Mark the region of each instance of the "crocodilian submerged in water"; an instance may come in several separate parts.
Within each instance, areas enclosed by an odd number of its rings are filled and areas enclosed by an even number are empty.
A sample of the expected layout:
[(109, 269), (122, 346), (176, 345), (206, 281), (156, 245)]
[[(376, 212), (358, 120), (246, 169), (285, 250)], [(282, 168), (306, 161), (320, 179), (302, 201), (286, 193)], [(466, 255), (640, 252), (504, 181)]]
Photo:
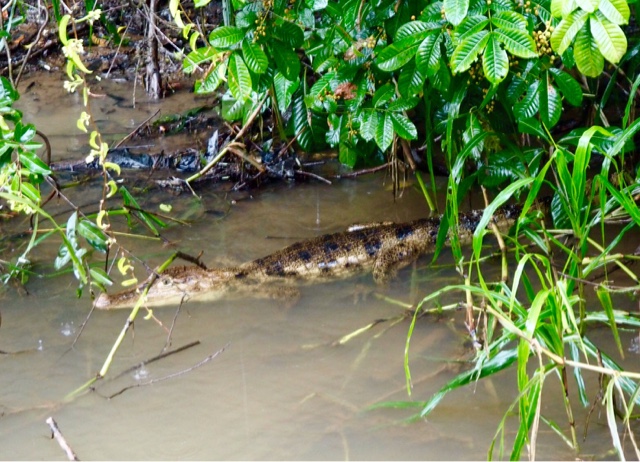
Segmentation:
[[(292, 298), (297, 292), (295, 285), (301, 282), (320, 282), (370, 271), (377, 283), (383, 283), (394, 277), (398, 270), (414, 261), (421, 255), (433, 251), (440, 227), (440, 218), (427, 218), (405, 223), (389, 223), (365, 225), (348, 231), (325, 235), (297, 243), (264, 257), (233, 267), (205, 269), (195, 266), (172, 267), (162, 273), (148, 290), (145, 305), (154, 306), (173, 304), (189, 298), (217, 299), (234, 292), (252, 296), (279, 298)], [(111, 295), (102, 293), (95, 302), (98, 309), (122, 308), (134, 305), (145, 287), (144, 283), (138, 287)], [(482, 209), (460, 215), (459, 226), (456, 232), (462, 242), (470, 241), (483, 213)], [(496, 211), (492, 219), (500, 231), (506, 231), (520, 215), (521, 208), (517, 206), (504, 206)]]

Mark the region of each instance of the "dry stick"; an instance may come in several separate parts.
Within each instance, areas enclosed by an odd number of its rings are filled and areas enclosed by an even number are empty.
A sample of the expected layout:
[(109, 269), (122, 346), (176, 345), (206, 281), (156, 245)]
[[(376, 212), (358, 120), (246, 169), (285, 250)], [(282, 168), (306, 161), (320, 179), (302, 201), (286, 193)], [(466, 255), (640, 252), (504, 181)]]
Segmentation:
[(187, 369), (170, 374), (166, 376), (155, 379), (150, 380), (146, 382), (140, 383), (135, 384), (124, 388), (112, 395), (108, 397), (109, 400), (121, 394), (130, 389), (139, 387), (144, 386), (152, 385), (152, 384), (175, 378), (190, 372), (204, 365), (208, 362), (214, 359), (228, 348), (229, 344), (228, 342), (224, 347), (212, 354), (208, 356), (198, 363)]
[(359, 176), (376, 172), (386, 169), (390, 166), (390, 161), (379, 166), (360, 170), (345, 174), (337, 174), (331, 178), (338, 179), (351, 178), (355, 178)]
[(115, 145), (112, 149), (116, 149), (122, 145), (122, 144), (133, 136), (146, 124), (160, 112), (160, 109), (159, 109), (149, 117), (146, 119), (141, 123), (132, 131), (125, 137)]
[(17, 88), (22, 76), (24, 69), (29, 58), (35, 45), (40, 41), (41, 36), (44, 29), (48, 23), (49, 18), (49, 14), (46, 5), (42, 8), (40, 4), (38, 4), (38, 10), (44, 10), (45, 17), (41, 25), (33, 42), (29, 45), (24, 47), (27, 48), (27, 52), (24, 58), (20, 69), (15, 81), (14, 87)]
[(123, 376), (140, 368), (164, 358), (181, 352), (201, 344), (200, 340), (196, 340), (192, 342), (182, 346), (170, 351), (165, 352), (151, 358), (145, 360), (123, 371), (109, 380), (112, 381), (117, 379)]
[(65, 453), (69, 461), (77, 461), (79, 460), (75, 453), (69, 445), (64, 437), (61, 432), (56, 421), (51, 417), (47, 417), (46, 422), (50, 427), (52, 434), (52, 438), (55, 438), (58, 443)]
[(300, 170), (296, 170), (294, 173), (298, 175), (300, 175), (310, 177), (315, 179), (326, 184), (332, 185), (331, 184), (333, 183), (331, 181), (319, 175), (309, 172)]
[(251, 125), (259, 113), (268, 95), (265, 95), (255, 109), (248, 119), (247, 122), (234, 138), (232, 142), (228, 143), (218, 154), (217, 156), (198, 172), (185, 180), (186, 184), (190, 186), (191, 182), (201, 177), (209, 171), (212, 167), (218, 163), (227, 152), (231, 146), (241, 138)]

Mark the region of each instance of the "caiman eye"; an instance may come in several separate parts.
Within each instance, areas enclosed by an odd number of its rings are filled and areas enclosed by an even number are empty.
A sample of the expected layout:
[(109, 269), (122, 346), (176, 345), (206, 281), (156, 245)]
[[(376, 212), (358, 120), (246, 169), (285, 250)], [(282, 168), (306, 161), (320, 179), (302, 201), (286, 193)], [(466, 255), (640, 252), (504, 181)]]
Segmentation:
[(163, 279), (162, 280), (162, 284), (166, 286), (170, 285), (170, 280), (167, 278)]

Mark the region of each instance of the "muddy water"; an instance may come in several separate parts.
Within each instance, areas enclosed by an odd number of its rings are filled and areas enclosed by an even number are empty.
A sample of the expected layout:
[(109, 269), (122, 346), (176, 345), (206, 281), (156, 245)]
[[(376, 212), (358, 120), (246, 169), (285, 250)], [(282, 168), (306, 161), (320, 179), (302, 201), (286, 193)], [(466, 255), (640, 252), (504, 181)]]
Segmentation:
[[(449, 395), (426, 421), (405, 422), (413, 410), (368, 410), (371, 405), (386, 401), (425, 400), (466, 367), (471, 356), (460, 311), (419, 319), (411, 342), (410, 361), (413, 383), (412, 397), (407, 396), (403, 363), (408, 321), (384, 322), (340, 346), (333, 345), (339, 338), (379, 319), (400, 317), (404, 310), (388, 299), (411, 303), (430, 292), (458, 280), (452, 268), (431, 269), (422, 264), (407, 269), (385, 291), (375, 287), (369, 277), (304, 288), (299, 303), (285, 308), (281, 302), (257, 299), (188, 303), (177, 313), (174, 307), (153, 310), (158, 321), (138, 319), (116, 356), (108, 376), (90, 393), (64, 404), (63, 397), (97, 374), (129, 312), (123, 311), (93, 313), (77, 342), (71, 346), (90, 310), (88, 297), (74, 298), (74, 281), (70, 273), (53, 278), (31, 278), (28, 297), (9, 290), (1, 300), (0, 350), (22, 353), (0, 356), (0, 459), (64, 459), (61, 451), (50, 435), (44, 419), (52, 415), (81, 459), (483, 459), (500, 419), (516, 395), (512, 371)], [(410, 186), (395, 204), (381, 174), (329, 185), (274, 186), (254, 194), (204, 193), (201, 202), (185, 195), (174, 199), (159, 192), (145, 199), (147, 207), (171, 201), (175, 212), (196, 218), (190, 227), (172, 227), (163, 233), (174, 247), (150, 240), (124, 239), (128, 248), (155, 265), (178, 249), (193, 254), (204, 251), (203, 260), (211, 264), (237, 262), (259, 257), (300, 239), (337, 231), (354, 222), (406, 220), (426, 215), (426, 207), (417, 190)], [(140, 104), (137, 111), (97, 106), (103, 125), (115, 138), (156, 111), (152, 104)], [(606, 458), (610, 445), (604, 415), (594, 415), (580, 457)], [(577, 457), (545, 427), (538, 438), (538, 458), (571, 459)], [(70, 103), (56, 99), (45, 104), (41, 95), (23, 103), (38, 124), (50, 124), (57, 111)], [(62, 127), (55, 143), (61, 156), (83, 156), (84, 139), (67, 136), (74, 129)], [(199, 345), (113, 379), (121, 372), (162, 352), (168, 343), (171, 350), (198, 340)], [(551, 384), (543, 412), (566, 428), (556, 386)], [(58, 244), (45, 244), (35, 262), (38, 272), (48, 272)], [(99, 188), (90, 184), (69, 192), (71, 199), (90, 204)], [(51, 204), (61, 217), (69, 211), (64, 204)], [(216, 351), (220, 354), (200, 367), (194, 367)], [(188, 106), (191, 96), (168, 104)], [(586, 411), (577, 410), (580, 432)], [(622, 334), (629, 345), (632, 333)], [(514, 438), (513, 425), (506, 440)], [(175, 322), (171, 337), (166, 331)], [(459, 301), (454, 297), (441, 302)]]

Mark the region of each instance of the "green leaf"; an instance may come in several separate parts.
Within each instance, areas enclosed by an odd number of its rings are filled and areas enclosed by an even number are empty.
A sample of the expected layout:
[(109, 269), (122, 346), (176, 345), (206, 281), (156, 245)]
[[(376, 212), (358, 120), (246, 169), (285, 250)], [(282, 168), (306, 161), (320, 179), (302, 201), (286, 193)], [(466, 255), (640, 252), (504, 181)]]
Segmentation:
[(489, 31), (483, 30), (478, 33), (471, 36), (466, 39), (459, 44), (454, 51), (451, 58), (452, 68), (454, 73), (460, 73), (466, 71), (473, 63), (477, 58), (479, 53), (483, 51), (489, 39)]
[(392, 112), (391, 114), (391, 118), (393, 126), (397, 135), (404, 139), (408, 140), (412, 140), (417, 138), (417, 130), (414, 124), (410, 121), (408, 117), (400, 113)]
[(273, 82), (278, 108), (281, 113), (285, 113), (291, 103), (292, 97), (299, 85), (299, 81), (295, 81), (293, 82), (285, 78), (280, 72), (276, 72)]
[[(304, 38), (304, 34), (302, 30), (298, 25), (291, 22), (285, 21), (279, 26), (275, 28), (274, 34), (276, 38), (289, 46), (289, 48), (298, 48), (303, 45)], [(277, 46), (274, 48), (278, 48)]]
[(210, 70), (208, 74), (201, 81), (197, 81), (194, 87), (194, 92), (198, 94), (203, 94), (210, 93), (216, 90), (223, 81), (226, 73), (227, 67), (227, 61), (222, 61), (217, 66)]
[(264, 74), (268, 68), (269, 63), (266, 55), (260, 45), (256, 44), (245, 38), (242, 43), (242, 51), (245, 63), (250, 70), (256, 74)]
[(514, 105), (514, 113), (518, 119), (525, 119), (533, 117), (539, 110), (539, 93), (540, 81), (536, 80), (530, 85), (524, 98)]
[(273, 56), (279, 71), (289, 80), (293, 81), (297, 80), (300, 73), (300, 60), (297, 54), (290, 48), (286, 46), (274, 46), (272, 49)]
[(600, 52), (606, 60), (612, 63), (618, 63), (625, 53), (627, 48), (627, 42), (625, 34), (620, 27), (607, 19), (602, 14), (590, 15), (590, 24), (591, 32)]
[(443, 0), (443, 6), (447, 20), (456, 27), (458, 25), (466, 18), (469, 7), (469, 0)]
[(601, 14), (614, 24), (621, 25), (627, 24), (630, 16), (629, 6), (625, 0), (601, 0), (598, 9)]
[(358, 155), (358, 152), (350, 142), (341, 142), (339, 145), (339, 161), (343, 164), (348, 166), (352, 168), (356, 165)]
[(453, 37), (455, 43), (462, 41), (486, 28), (487, 24), (489, 24), (489, 18), (483, 15), (479, 15), (471, 15), (465, 18), (463, 22), (456, 28)]
[(222, 26), (213, 30), (209, 36), (209, 43), (215, 48), (228, 48), (240, 42), (244, 37), (244, 32), (239, 28), (232, 26)]
[(105, 271), (100, 268), (93, 267), (89, 270), (93, 282), (94, 282), (102, 286), (109, 286), (113, 285), (113, 281), (109, 277)]
[(597, 45), (590, 32), (586, 24), (577, 34), (574, 49), (574, 57), (579, 71), (588, 77), (598, 77), (602, 72), (604, 68), (604, 57), (600, 52)]
[(33, 152), (29, 151), (22, 151), (19, 155), (19, 159), (24, 168), (25, 168), (30, 172), (34, 174), (48, 175), (52, 172), (47, 165)]
[(432, 29), (428, 23), (421, 21), (417, 20), (413, 20), (406, 23), (399, 27), (396, 33), (394, 38), (394, 42), (399, 42), (405, 39), (414, 39), (411, 41), (417, 42), (423, 40), (426, 36)]
[(397, 84), (398, 91), (402, 97), (407, 98), (413, 97), (419, 94), (423, 91), (423, 87), (426, 77), (417, 67), (415, 61), (411, 61), (402, 68), (400, 75), (398, 78), (398, 86)]
[(561, 115), (562, 105), (560, 95), (556, 88), (550, 84), (548, 77), (542, 79), (539, 86), (540, 92), (540, 115), (543, 123), (549, 128), (555, 126), (559, 120)]
[(252, 83), (251, 76), (243, 59), (238, 53), (232, 53), (229, 59), (227, 80), (230, 92), (237, 101), (245, 102), (250, 97), (252, 88)]
[(515, 29), (523, 32), (527, 30), (527, 26), (528, 26), (526, 18), (523, 15), (512, 10), (504, 10), (506, 11), (501, 11), (493, 15), (491, 19), (491, 23), (495, 26), (499, 28), (511, 29)]
[(419, 46), (416, 52), (415, 58), (416, 62), (416, 67), (424, 76), (432, 76), (437, 72), (440, 66), (441, 54), (441, 45), (443, 37), (442, 31), (437, 33), (433, 33), (428, 35)]
[(562, 55), (571, 44), (585, 24), (589, 16), (588, 13), (581, 9), (578, 9), (562, 19), (562, 20), (552, 33), (550, 41), (553, 49), (557, 54)]
[(107, 237), (102, 230), (94, 223), (86, 219), (83, 219), (78, 223), (77, 230), (80, 235), (83, 236), (92, 247), (102, 252), (107, 252), (108, 248), (108, 241)]
[(328, 0), (305, 0), (305, 5), (314, 11), (318, 11), (323, 9), (327, 7), (328, 5)]
[(534, 40), (530, 35), (523, 31), (514, 29), (498, 28), (494, 32), (499, 41), (503, 44), (506, 50), (512, 54), (521, 58), (532, 59), (538, 57)]
[(391, 100), (395, 94), (395, 88), (390, 84), (385, 84), (377, 89), (373, 96), (372, 101), (372, 105), (377, 108), (382, 106), (386, 103)]
[(364, 110), (362, 113), (362, 120), (360, 126), (360, 134), (362, 138), (366, 141), (370, 141), (374, 139), (377, 129), (378, 122), (377, 111), (371, 110)]
[(567, 73), (556, 68), (551, 67), (549, 71), (553, 76), (553, 78), (562, 94), (569, 103), (574, 106), (580, 106), (582, 103), (583, 95), (582, 88), (574, 78)]
[(36, 133), (36, 130), (34, 126), (30, 124), (24, 125), (20, 122), (15, 124), (14, 133), (14, 139), (16, 142), (24, 144), (32, 140)]
[(517, 349), (511, 349), (509, 350), (502, 350), (490, 358), (489, 360), (485, 361), (476, 368), (463, 372), (440, 389), (436, 394), (431, 397), (421, 412), (420, 416), (425, 417), (432, 411), (448, 392), (477, 381), (478, 379), (495, 374), (511, 366), (517, 360)]
[(560, 17), (564, 18), (578, 8), (578, 3), (574, 0), (551, 0), (551, 12), (554, 17)]
[(541, 124), (536, 118), (532, 118), (522, 119), (518, 118), (518, 131), (522, 133), (529, 134), (536, 136), (542, 139), (547, 139), (547, 134), (542, 128)]
[(485, 76), (491, 83), (495, 85), (502, 81), (508, 75), (509, 64), (507, 52), (501, 48), (495, 32), (490, 34), (483, 57), (483, 68)]
[(203, 47), (189, 53), (184, 59), (182, 64), (183, 70), (186, 74), (190, 74), (199, 69), (199, 66), (212, 60), (219, 52), (215, 48), (211, 47)]
[(575, 0), (575, 1), (579, 7), (586, 11), (590, 13), (592, 13), (598, 9), (598, 6), (600, 2), (600, 0)]
[(392, 142), (394, 133), (392, 120), (388, 113), (384, 112), (377, 112), (378, 121), (375, 136), (375, 140), (380, 150), (384, 152), (388, 149)]

